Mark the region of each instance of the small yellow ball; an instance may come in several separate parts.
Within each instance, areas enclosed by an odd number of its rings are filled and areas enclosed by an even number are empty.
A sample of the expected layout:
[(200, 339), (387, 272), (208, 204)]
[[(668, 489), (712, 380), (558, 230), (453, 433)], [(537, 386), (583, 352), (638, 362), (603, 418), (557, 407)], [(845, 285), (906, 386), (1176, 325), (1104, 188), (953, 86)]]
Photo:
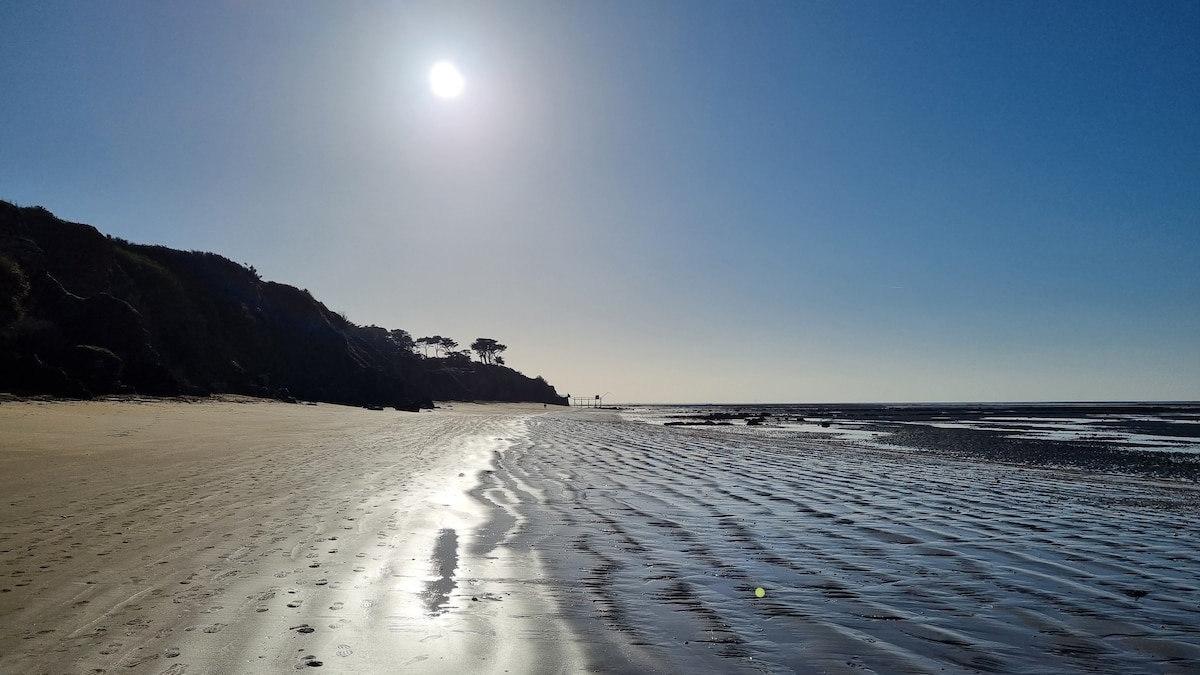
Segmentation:
[(757, 587), (755, 590), (756, 597), (761, 598), (765, 597), (766, 592), (763, 587)]

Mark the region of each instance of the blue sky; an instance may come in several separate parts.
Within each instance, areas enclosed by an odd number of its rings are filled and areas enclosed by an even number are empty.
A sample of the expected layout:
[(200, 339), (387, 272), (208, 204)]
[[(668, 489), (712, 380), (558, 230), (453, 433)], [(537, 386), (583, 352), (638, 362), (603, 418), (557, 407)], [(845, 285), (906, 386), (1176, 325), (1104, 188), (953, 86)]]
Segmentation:
[[(212, 251), (254, 266), (267, 278), (301, 286), (358, 323), (454, 337), (464, 344), (481, 335), (509, 344), (508, 363), (568, 391), (633, 402), (1100, 400), (1200, 400), (1200, 40), (1200, 2), (439, 2), (5, 2), (0, 12), (0, 198), (49, 210), (133, 241)], [(431, 95), (426, 75), (441, 58), (455, 62), (468, 82), (462, 97), (448, 101)]]

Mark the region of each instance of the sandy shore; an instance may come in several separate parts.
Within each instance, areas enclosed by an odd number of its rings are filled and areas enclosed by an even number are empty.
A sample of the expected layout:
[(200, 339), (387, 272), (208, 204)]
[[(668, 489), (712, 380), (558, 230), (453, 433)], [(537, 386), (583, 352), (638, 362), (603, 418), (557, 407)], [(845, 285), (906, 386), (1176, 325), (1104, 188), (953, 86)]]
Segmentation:
[(544, 411), (541, 406), (461, 405), (420, 414), (230, 399), (195, 402), (0, 403), (0, 673), (264, 674), (316, 668), (335, 673), (893, 673), (1198, 672), (1200, 661), (1200, 541), (1194, 535), (1200, 500), (1196, 484), (1062, 467), (1041, 468), (930, 453), (642, 424), (606, 411)]
[[(543, 411), (542, 406), (457, 404), (431, 412), (372, 411), (331, 405), (291, 405), (248, 398), (185, 403), (161, 401), (5, 402), (0, 411), (0, 673), (275, 673), (318, 666), (325, 672), (518, 672), (530, 666), (571, 671), (572, 656), (537, 595), (509, 588), (512, 570), (529, 564), (494, 551), (483, 568), (469, 551), (485, 551), (474, 538), (493, 514), (465, 495), (497, 453), (521, 431), (520, 420)], [(472, 580), (456, 580), (452, 573), (473, 567)], [(471, 611), (444, 611), (453, 603), (466, 603)]]

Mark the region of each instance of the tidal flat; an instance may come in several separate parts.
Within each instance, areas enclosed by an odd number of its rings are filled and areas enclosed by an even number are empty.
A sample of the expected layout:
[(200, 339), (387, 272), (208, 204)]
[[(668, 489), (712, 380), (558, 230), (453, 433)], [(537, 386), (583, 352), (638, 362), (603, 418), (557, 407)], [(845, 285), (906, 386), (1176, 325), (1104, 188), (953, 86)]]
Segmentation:
[[(602, 671), (855, 673), (972, 672), (1195, 672), (1200, 663), (1200, 543), (1195, 536), (1200, 491), (1192, 478), (1164, 479), (1158, 470), (1067, 462), (1074, 450), (1057, 446), (1044, 463), (1020, 462), (990, 446), (902, 446), (914, 420), (839, 425), (854, 432), (841, 439), (766, 423), (723, 426), (663, 426), (681, 412), (655, 407), (612, 413), (597, 411), (532, 419), (529, 440), (508, 450), (500, 460), (507, 472), (540, 489), (525, 510), (530, 524), (516, 539), (541, 552), (562, 612), (603, 658), (594, 663)], [(712, 415), (713, 409), (681, 413)]]
[(1200, 663), (1200, 542), (1195, 535), (1200, 490), (1192, 479), (1098, 466), (1042, 464), (884, 435), (810, 433), (776, 422), (725, 427), (662, 425), (670, 410), (544, 410), (542, 406), (447, 404), (432, 412), (411, 413), (230, 398), (196, 401), (4, 402), (0, 413), (0, 673), (269, 673), (312, 668), (335, 673), (458, 672), (635, 673), (1196, 672)]

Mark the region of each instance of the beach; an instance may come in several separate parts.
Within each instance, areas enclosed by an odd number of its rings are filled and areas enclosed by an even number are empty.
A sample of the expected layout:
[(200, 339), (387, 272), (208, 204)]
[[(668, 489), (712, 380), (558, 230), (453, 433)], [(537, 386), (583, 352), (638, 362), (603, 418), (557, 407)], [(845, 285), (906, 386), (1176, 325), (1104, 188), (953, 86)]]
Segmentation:
[[(274, 673), (319, 666), (326, 672), (519, 672), (526, 665), (577, 671), (553, 620), (536, 622), (543, 641), (520, 639), (518, 622), (497, 615), (498, 602), (476, 602), (473, 612), (444, 612), (445, 595), (460, 603), (467, 584), (439, 581), (471, 560), (443, 544), (455, 530), (460, 547), (470, 543), (488, 514), (468, 493), (523, 419), (543, 406), (450, 404), (438, 410), (415, 413), (232, 398), (195, 401), (5, 402), (0, 410), (0, 673)], [(504, 610), (538, 616), (552, 613), (516, 595), (505, 597)]]
[(808, 437), (664, 426), (612, 411), (455, 403), (418, 413), (226, 398), (191, 401), (4, 402), (0, 412), (0, 673), (271, 673), (320, 667), (322, 672), (667, 673), (1196, 672), (1200, 659), (1200, 543), (1195, 536), (1200, 494), (1194, 482), (1063, 467), (1050, 468)]

